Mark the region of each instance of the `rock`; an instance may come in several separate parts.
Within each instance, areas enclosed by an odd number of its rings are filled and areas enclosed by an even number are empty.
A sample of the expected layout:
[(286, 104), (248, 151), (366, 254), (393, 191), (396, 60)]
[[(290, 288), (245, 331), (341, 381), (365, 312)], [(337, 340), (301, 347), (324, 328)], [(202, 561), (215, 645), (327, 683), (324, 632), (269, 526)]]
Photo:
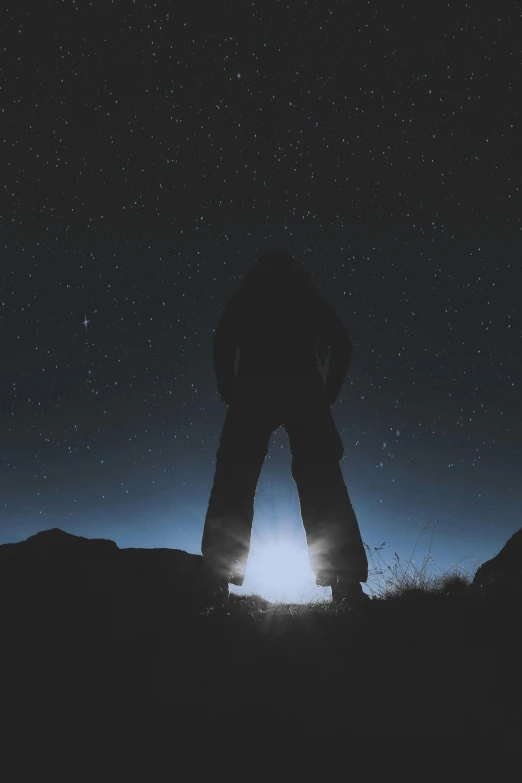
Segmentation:
[(505, 589), (510, 592), (522, 590), (522, 528), (512, 536), (497, 555), (484, 563), (478, 568), (471, 586), (473, 590), (479, 590), (483, 592), (497, 592)]
[(176, 616), (196, 614), (204, 609), (208, 598), (200, 578), (202, 557), (173, 549), (120, 549), (114, 541), (76, 536), (55, 528), (37, 534), (24, 541), (0, 546), (0, 608), (4, 622), (23, 632), (85, 633), (112, 637), (159, 631)]
[(91, 539), (67, 533), (58, 528), (42, 531), (21, 542), (14, 544), (7, 544), (0, 546), (0, 568), (5, 558), (12, 556), (18, 557), (22, 550), (26, 553), (31, 552), (31, 556), (60, 557), (75, 553), (85, 556), (93, 556), (117, 552), (118, 548), (117, 544), (113, 541), (105, 539)]

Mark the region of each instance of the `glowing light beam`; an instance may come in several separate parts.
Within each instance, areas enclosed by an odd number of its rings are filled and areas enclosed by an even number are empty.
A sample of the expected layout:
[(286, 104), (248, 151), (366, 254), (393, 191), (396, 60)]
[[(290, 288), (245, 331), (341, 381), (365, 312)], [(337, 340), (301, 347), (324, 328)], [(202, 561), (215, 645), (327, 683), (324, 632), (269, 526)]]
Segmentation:
[(253, 541), (247, 566), (245, 581), (242, 588), (234, 588), (233, 591), (242, 594), (257, 593), (267, 600), (274, 602), (303, 603), (315, 600), (325, 600), (331, 596), (331, 588), (321, 588), (315, 585), (315, 576), (311, 570), (306, 543), (298, 543), (288, 533), (274, 537), (270, 537), (258, 542)]

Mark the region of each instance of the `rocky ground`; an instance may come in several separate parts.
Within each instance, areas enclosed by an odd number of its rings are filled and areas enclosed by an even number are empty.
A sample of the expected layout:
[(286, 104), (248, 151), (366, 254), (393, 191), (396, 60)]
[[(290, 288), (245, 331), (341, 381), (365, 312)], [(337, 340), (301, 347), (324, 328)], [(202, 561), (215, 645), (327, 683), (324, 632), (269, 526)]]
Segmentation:
[[(362, 610), (336, 609), (329, 602), (307, 605), (272, 605), (258, 598), (232, 597), (228, 613), (206, 612), (196, 595), (187, 589), (187, 578), (196, 556), (159, 550), (117, 550), (107, 542), (86, 559), (76, 540), (76, 553), (47, 542), (46, 547), (0, 549), (3, 684), (1, 710), (11, 723), (27, 731), (28, 720), (44, 725), (160, 721), (169, 726), (176, 737), (209, 736), (232, 730), (236, 734), (262, 732), (274, 735), (391, 736), (501, 737), (507, 742), (517, 741), (522, 728), (521, 626), (522, 600), (517, 591), (474, 592), (452, 595), (427, 595), (370, 601)], [(167, 575), (175, 559), (184, 562), (182, 580)], [(127, 552), (125, 567), (115, 566), (118, 553)]]

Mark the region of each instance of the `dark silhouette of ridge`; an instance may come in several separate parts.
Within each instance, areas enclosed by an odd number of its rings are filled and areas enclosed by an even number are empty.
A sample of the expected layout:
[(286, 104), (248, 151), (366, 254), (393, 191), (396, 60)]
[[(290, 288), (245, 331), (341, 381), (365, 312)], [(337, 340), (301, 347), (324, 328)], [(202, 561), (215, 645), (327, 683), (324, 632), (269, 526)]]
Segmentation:
[(0, 590), (4, 626), (14, 638), (29, 636), (70, 643), (89, 644), (94, 641), (110, 644), (122, 638), (134, 639), (144, 634), (160, 632), (166, 623), (180, 622), (183, 616), (196, 616), (208, 603), (208, 595), (200, 576), (202, 557), (173, 549), (120, 549), (113, 540), (80, 538), (55, 528), (32, 536), (25, 541), (0, 546)]
[[(14, 547), (21, 545), (26, 549), (32, 549), (41, 553), (46, 552), (53, 555), (59, 552), (62, 553), (80, 551), (85, 554), (89, 553), (96, 554), (112, 552), (118, 549), (117, 544), (113, 541), (106, 539), (92, 539), (67, 533), (59, 528), (52, 528), (52, 529), (41, 531), (25, 540), (16, 544), (8, 544), (3, 546)], [(4, 551), (0, 547), (0, 552)]]
[(485, 592), (508, 590), (522, 590), (522, 528), (509, 539), (501, 550), (496, 556), (482, 564), (477, 570), (472, 585), (474, 589), (479, 589)]
[(522, 601), (519, 592), (422, 595), (418, 600), (373, 600), (361, 611), (342, 610), (329, 602), (315, 605), (272, 605), (259, 598), (234, 596), (225, 615), (206, 611), (197, 572), (203, 558), (174, 549), (121, 549), (110, 540), (81, 538), (53, 528), (19, 543), (0, 545), (0, 606), (3, 673), (0, 713), (4, 725), (15, 726), (27, 738), (30, 722), (57, 735), (68, 726), (78, 731), (104, 725), (113, 733), (128, 722), (145, 727), (156, 721), (178, 742), (184, 737), (202, 740), (231, 731), (237, 739), (243, 732), (273, 735), (372, 736), (453, 736), (502, 740), (512, 747), (522, 729), (521, 639)]

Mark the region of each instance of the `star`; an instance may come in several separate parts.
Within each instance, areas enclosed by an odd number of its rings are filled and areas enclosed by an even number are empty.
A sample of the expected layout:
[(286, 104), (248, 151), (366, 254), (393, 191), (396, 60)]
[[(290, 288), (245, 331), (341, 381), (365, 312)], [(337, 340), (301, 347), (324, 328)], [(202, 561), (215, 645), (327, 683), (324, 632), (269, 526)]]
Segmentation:
[(90, 320), (87, 319), (85, 314), (84, 321), (81, 323), (85, 326), (86, 330), (89, 322), (90, 324)]

